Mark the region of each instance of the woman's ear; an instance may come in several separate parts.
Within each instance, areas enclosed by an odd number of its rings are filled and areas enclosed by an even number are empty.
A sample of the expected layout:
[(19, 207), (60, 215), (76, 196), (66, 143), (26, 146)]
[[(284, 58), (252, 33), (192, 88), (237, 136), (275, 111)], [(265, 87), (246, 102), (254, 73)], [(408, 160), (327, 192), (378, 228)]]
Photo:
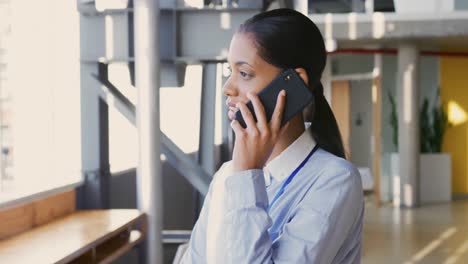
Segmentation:
[(307, 73), (304, 68), (296, 68), (295, 70), (306, 85), (309, 85), (308, 81), (308, 77)]

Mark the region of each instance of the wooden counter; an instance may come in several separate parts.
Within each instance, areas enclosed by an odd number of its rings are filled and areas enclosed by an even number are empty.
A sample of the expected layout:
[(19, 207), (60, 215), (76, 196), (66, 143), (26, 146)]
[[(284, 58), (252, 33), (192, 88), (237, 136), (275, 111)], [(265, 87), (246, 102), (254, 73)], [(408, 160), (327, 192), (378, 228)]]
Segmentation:
[(0, 263), (10, 264), (35, 263), (109, 263), (119, 257), (138, 243), (143, 240), (146, 229), (146, 215), (135, 209), (112, 209), (110, 210), (90, 210), (78, 211), (44, 225), (29, 230), (4, 240), (0, 240)]

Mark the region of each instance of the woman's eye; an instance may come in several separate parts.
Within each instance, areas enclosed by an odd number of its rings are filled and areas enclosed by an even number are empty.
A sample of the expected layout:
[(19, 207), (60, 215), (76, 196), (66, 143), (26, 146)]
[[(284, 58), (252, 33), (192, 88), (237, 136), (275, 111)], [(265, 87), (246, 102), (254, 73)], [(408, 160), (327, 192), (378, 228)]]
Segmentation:
[(249, 74), (245, 72), (241, 71), (240, 72), (241, 76), (244, 78), (249, 77)]

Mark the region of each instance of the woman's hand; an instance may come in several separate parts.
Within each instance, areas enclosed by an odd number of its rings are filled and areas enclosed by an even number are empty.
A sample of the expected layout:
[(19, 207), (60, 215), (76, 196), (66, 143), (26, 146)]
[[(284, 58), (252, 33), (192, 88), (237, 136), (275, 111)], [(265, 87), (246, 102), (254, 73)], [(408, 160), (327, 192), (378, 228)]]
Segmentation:
[(252, 115), (245, 103), (238, 103), (237, 106), (241, 112), (246, 124), (245, 130), (236, 120), (232, 121), (231, 126), (235, 133), (235, 142), (233, 152), (233, 169), (235, 172), (253, 169), (262, 169), (272, 152), (275, 145), (280, 137), (287, 128), (289, 123), (286, 123), (281, 129), (281, 122), (285, 104), (286, 91), (282, 90), (278, 96), (276, 106), (270, 122), (267, 121), (265, 110), (261, 102), (257, 96), (250, 93), (247, 94), (253, 105), (257, 121), (256, 123)]

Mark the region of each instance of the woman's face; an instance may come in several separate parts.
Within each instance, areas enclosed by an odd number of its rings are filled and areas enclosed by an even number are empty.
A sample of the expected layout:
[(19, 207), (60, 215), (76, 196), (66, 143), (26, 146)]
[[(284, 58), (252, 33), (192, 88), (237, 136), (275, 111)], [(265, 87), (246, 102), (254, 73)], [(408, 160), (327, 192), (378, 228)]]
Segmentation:
[(257, 53), (257, 49), (251, 35), (243, 33), (236, 33), (231, 40), (228, 58), (228, 62), (231, 72), (231, 73), (223, 88), (224, 93), (228, 98), (226, 103), (229, 108), (228, 114), (230, 119), (234, 120), (235, 112), (239, 109), (235, 106), (237, 102), (248, 102), (247, 93), (257, 94), (279, 74), (281, 70), (263, 60)]

